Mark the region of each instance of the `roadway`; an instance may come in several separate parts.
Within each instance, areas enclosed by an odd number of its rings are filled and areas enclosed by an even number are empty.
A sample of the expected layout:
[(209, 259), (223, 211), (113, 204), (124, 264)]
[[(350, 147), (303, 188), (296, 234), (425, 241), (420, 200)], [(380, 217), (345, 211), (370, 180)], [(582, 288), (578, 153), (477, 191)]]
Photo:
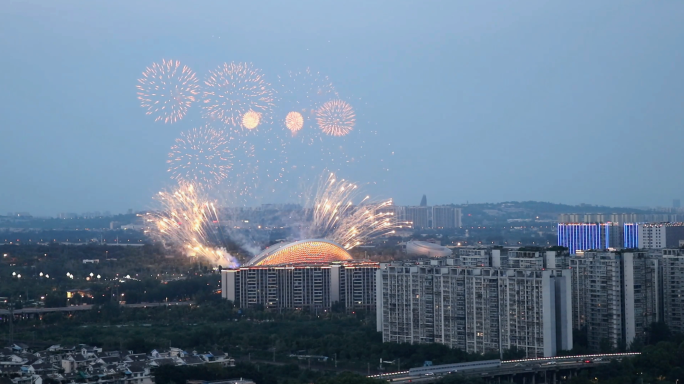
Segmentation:
[[(16, 309), (13, 311), (15, 315), (42, 314), (46, 313), (59, 312), (87, 311), (92, 309), (94, 305), (80, 305), (78, 306), (48, 308), (28, 308)], [(128, 308), (141, 308), (165, 306), (182, 305), (191, 305), (195, 303), (187, 300), (182, 302), (154, 303), (124, 304), (121, 306)], [(5, 309), (0, 309), (0, 315), (9, 315), (9, 310)]]
[[(536, 377), (544, 377), (543, 381), (537, 381), (546, 383), (549, 379), (554, 384), (563, 377), (561, 373), (568, 372), (564, 375), (570, 377), (573, 371), (591, 368), (597, 365), (609, 363), (613, 359), (620, 359), (624, 357), (638, 355), (638, 353), (627, 353), (621, 354), (586, 355), (550, 358), (528, 359), (505, 361), (497, 368), (489, 368), (475, 369), (454, 373), (463, 377), (500, 378), (504, 381), (512, 381), (514, 376), (528, 377), (527, 382), (534, 383)], [(411, 375), (408, 370), (400, 373), (369, 376), (379, 379), (384, 379), (396, 383), (432, 383), (437, 381), (445, 375), (425, 375), (419, 376)]]

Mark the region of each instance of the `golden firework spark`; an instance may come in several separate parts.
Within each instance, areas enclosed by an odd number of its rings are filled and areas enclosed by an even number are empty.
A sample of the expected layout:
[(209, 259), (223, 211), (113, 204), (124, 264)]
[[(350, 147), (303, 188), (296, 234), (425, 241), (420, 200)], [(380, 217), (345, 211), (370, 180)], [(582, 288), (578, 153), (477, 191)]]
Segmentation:
[(355, 124), (355, 114), (353, 108), (347, 103), (341, 100), (337, 99), (326, 102), (317, 111), (317, 122), (320, 128), (325, 134), (333, 136), (343, 136), (351, 132)]
[[(302, 127), (308, 120), (314, 118), (316, 111), (326, 102), (340, 97), (328, 77), (307, 67), (304, 71), (297, 72), (289, 71), (283, 76), (278, 76), (278, 81), (276, 85), (279, 98), (278, 104), (282, 113), (287, 114), (295, 110), (302, 118)], [(283, 121), (287, 129), (294, 133), (300, 129), (291, 129), (298, 126), (298, 117), (291, 116), (296, 120), (289, 120), (287, 116)]]
[[(322, 177), (312, 204), (312, 224), (308, 229), (307, 238), (323, 238), (334, 241), (348, 250), (377, 237), (393, 233), (399, 228), (408, 227), (409, 223), (397, 222), (394, 212), (392, 199), (376, 202), (371, 201), (369, 195), (359, 199), (359, 191), (357, 185), (343, 179), (337, 179), (334, 173), (330, 173), (327, 178)], [(358, 199), (357, 203), (353, 202)]]
[(237, 261), (225, 249), (212, 245), (211, 238), (216, 238), (219, 222), (219, 217), (214, 201), (208, 199), (200, 185), (195, 183), (182, 182), (172, 191), (165, 191), (159, 192), (155, 199), (160, 203), (161, 207), (158, 211), (151, 212), (146, 215), (146, 221), (150, 224), (147, 233), (167, 246), (180, 247), (187, 256), (201, 257), (216, 265), (227, 267), (237, 267)]
[(291, 111), (286, 115), (285, 122), (286, 127), (294, 134), (298, 131), (302, 129), (304, 124), (304, 119), (301, 113), (295, 111)]
[(183, 64), (182, 68), (179, 61), (169, 60), (162, 60), (162, 64), (154, 63), (143, 72), (143, 77), (138, 79), (137, 92), (142, 107), (146, 109), (146, 115), (156, 115), (155, 121), (162, 121), (166, 123), (175, 123), (184, 117), (199, 91), (199, 86), (195, 73), (188, 67)]
[(205, 126), (181, 133), (181, 137), (176, 140), (176, 144), (172, 146), (167, 161), (169, 165), (168, 172), (172, 173), (171, 178), (181, 181), (198, 181), (209, 187), (220, 182), (227, 177), (227, 172), (231, 169), (233, 156), (228, 146), (228, 136), (221, 130), (216, 130)]
[(261, 114), (252, 110), (249, 110), (243, 115), (242, 120), (242, 126), (250, 130), (254, 129), (255, 128), (259, 125), (261, 117)]
[(237, 127), (242, 124), (243, 115), (251, 110), (263, 114), (270, 112), (274, 104), (274, 97), (275, 93), (270, 84), (266, 82), (260, 70), (255, 68), (250, 63), (225, 63), (210, 73), (205, 81), (206, 86), (203, 93), (204, 117), (214, 120), (218, 120)]

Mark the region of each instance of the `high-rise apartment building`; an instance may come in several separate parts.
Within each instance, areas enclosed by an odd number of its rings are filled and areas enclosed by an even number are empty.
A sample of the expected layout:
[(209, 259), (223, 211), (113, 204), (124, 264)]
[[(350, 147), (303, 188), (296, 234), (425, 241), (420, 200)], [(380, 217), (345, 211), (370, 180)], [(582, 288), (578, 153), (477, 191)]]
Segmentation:
[[(558, 240), (558, 245), (568, 248), (571, 254), (575, 254), (577, 251), (593, 249), (604, 249), (617, 245), (611, 244), (611, 240), (616, 236), (610, 232), (617, 231), (619, 227), (610, 223), (559, 223), (557, 232)], [(622, 240), (620, 234), (616, 235)]]
[(571, 290), (569, 270), (475, 267), (459, 267), (450, 262), (434, 260), (428, 263), (402, 263), (382, 264), (377, 272), (376, 286), (377, 290), (377, 325), (385, 342), (427, 343), (440, 343), (472, 353), (495, 352), (513, 348), (524, 350), (527, 357), (554, 356), (557, 350), (572, 348), (571, 303), (569, 295)]
[(623, 223), (623, 248), (630, 249), (634, 249), (639, 248), (639, 223)]
[(485, 248), (476, 248), (464, 247), (455, 249), (456, 257), (453, 262), (456, 266), (467, 267), (501, 267), (501, 249)]
[(684, 240), (684, 223), (671, 223), (647, 223), (638, 225), (638, 244), (640, 248), (650, 249), (678, 248), (680, 240)]
[(669, 326), (670, 330), (675, 332), (684, 333), (684, 250), (680, 249), (664, 249), (661, 261), (662, 265), (662, 299), (663, 305), (662, 320)]
[(432, 206), (432, 228), (437, 229), (445, 229), (458, 228), (462, 226), (462, 214), (461, 209), (451, 206)]
[(588, 344), (591, 349), (597, 351), (607, 347), (614, 348), (621, 346), (627, 347), (637, 338), (643, 337), (649, 325), (657, 320), (659, 315), (659, 266), (658, 259), (650, 257), (644, 252), (589, 251), (591, 252), (579, 252), (576, 257), (570, 257), (572, 280), (572, 322), (575, 329), (586, 327)]
[(428, 211), (429, 207), (425, 206), (403, 206), (399, 208), (399, 221), (412, 223), (413, 228), (429, 228), (429, 222)]
[(636, 224), (631, 223), (619, 224), (615, 222), (595, 222), (593, 223), (559, 223), (557, 232), (558, 240), (558, 245), (566, 247), (570, 250), (570, 254), (574, 254), (578, 251), (614, 248), (625, 248), (625, 243), (629, 238), (624, 234)]
[(268, 309), (297, 309), (320, 310), (330, 309), (334, 303), (343, 303), (348, 310), (357, 309), (375, 310), (375, 273), (379, 265), (375, 263), (353, 263), (318, 264), (285, 266), (251, 267), (225, 270), (221, 271), (222, 297), (235, 302), (242, 308), (261, 306)]

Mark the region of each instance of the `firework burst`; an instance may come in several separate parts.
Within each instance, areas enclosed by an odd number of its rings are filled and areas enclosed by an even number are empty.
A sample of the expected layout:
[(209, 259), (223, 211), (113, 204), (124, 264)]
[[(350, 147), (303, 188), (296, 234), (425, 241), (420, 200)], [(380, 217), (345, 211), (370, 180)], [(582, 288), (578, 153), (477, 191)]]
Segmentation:
[(162, 60), (161, 64), (155, 63), (146, 69), (138, 81), (137, 92), (142, 107), (146, 109), (146, 115), (155, 115), (155, 121), (162, 121), (166, 123), (175, 123), (183, 118), (199, 93), (199, 86), (195, 73), (186, 65), (181, 66), (180, 61), (168, 60)]
[(201, 257), (215, 265), (220, 265), (226, 267), (237, 267), (237, 261), (223, 248), (216, 246), (218, 235), (219, 216), (214, 202), (209, 199), (199, 185), (194, 183), (181, 182), (176, 189), (170, 192), (163, 191), (155, 197), (161, 206), (160, 210), (148, 213), (146, 217), (151, 229), (149, 234), (167, 246), (180, 247), (187, 256)]
[[(294, 72), (290, 71), (284, 76), (279, 76), (278, 80), (278, 92), (280, 96), (279, 110), (286, 128), (293, 133), (304, 127), (305, 123), (314, 116), (317, 110), (326, 102), (339, 97), (330, 79), (325, 76), (308, 68), (300, 72)], [(299, 126), (299, 129), (292, 129)]]
[(341, 245), (346, 249), (350, 249), (379, 236), (394, 233), (397, 228), (406, 227), (408, 223), (397, 222), (393, 210), (387, 209), (393, 205), (392, 199), (378, 202), (371, 201), (368, 195), (361, 199), (357, 184), (338, 178), (331, 172), (327, 178), (321, 178), (311, 209), (312, 221), (306, 237), (311, 238), (324, 238), (335, 242)]
[(167, 162), (169, 166), (168, 170), (171, 174), (171, 178), (180, 181), (191, 181), (200, 182), (209, 187), (220, 182), (228, 176), (227, 172), (231, 169), (233, 156), (228, 146), (229, 138), (222, 130), (216, 130), (205, 126), (182, 133), (180, 138), (176, 139), (176, 143), (171, 148)]
[(261, 114), (252, 110), (249, 110), (243, 115), (242, 120), (242, 126), (250, 130), (254, 129), (259, 125), (261, 118)]
[(210, 72), (205, 82), (206, 87), (203, 93), (204, 105), (204, 117), (235, 126), (240, 126), (244, 115), (251, 110), (257, 113), (268, 114), (274, 105), (275, 93), (270, 84), (266, 82), (260, 70), (247, 63), (225, 63), (215, 70)]
[(347, 103), (341, 100), (337, 99), (325, 103), (316, 111), (316, 119), (320, 128), (325, 134), (335, 136), (344, 136), (351, 132), (355, 124), (355, 114), (353, 108)]
[(291, 111), (286, 115), (285, 122), (286, 127), (291, 131), (293, 135), (298, 131), (302, 129), (304, 124), (304, 119), (301, 113), (295, 111)]

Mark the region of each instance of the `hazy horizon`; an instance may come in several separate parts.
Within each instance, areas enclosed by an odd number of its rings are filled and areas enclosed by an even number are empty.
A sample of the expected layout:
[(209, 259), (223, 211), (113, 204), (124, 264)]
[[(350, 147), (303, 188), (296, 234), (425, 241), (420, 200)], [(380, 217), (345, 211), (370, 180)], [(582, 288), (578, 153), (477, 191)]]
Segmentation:
[[(397, 205), (417, 205), (425, 193), (430, 205), (517, 201), (545, 201), (573, 205), (584, 203), (617, 207), (670, 206), (684, 188), (684, 180), (676, 178), (684, 156), (678, 145), (684, 137), (684, 55), (678, 45), (684, 38), (684, 3), (620, 1), (555, 3), (536, 1), (516, 3), (449, 2), (321, 2), (310, 0), (288, 3), (147, 1), (132, 3), (97, 3), (82, 1), (8, 1), (0, 16), (0, 127), (4, 144), (0, 156), (0, 170), (5, 182), (0, 190), (0, 211), (49, 216), (64, 212), (143, 210), (153, 206), (152, 195), (173, 184), (166, 169), (169, 150), (181, 133), (205, 124), (197, 105), (177, 124), (161, 124), (145, 114), (135, 90), (144, 69), (163, 59), (177, 60), (193, 69), (202, 85), (208, 72), (228, 61), (252, 63), (274, 87), (288, 71), (314, 70), (328, 77), (341, 97), (355, 108), (355, 129), (343, 138), (327, 138), (301, 148), (291, 145), (280, 153), (257, 152), (259, 180), (244, 204), (296, 202), (326, 167), (338, 167), (338, 176), (364, 184), (371, 196), (392, 197)], [(249, 178), (229, 174), (223, 186)]]

